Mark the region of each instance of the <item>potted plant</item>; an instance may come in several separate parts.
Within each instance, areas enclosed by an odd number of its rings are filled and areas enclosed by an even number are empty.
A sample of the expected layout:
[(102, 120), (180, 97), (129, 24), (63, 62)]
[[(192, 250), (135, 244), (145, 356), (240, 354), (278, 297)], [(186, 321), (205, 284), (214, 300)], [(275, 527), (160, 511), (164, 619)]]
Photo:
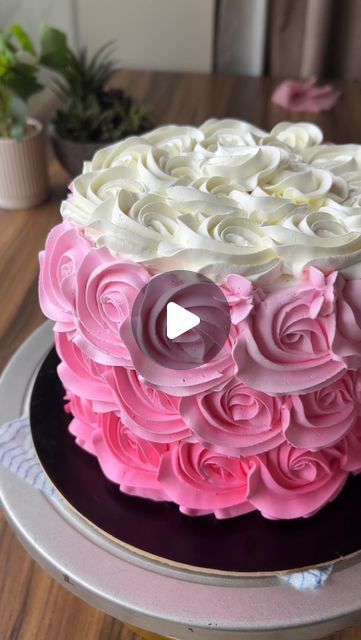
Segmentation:
[(36, 52), (34, 45), (26, 31), (19, 24), (13, 24), (6, 30), (0, 30), (0, 207), (11, 209), (31, 207), (43, 201), (48, 194), (48, 183), (45, 159), (43, 127), (38, 120), (28, 117), (28, 99), (43, 88), (38, 76), (41, 66), (55, 70), (61, 68), (67, 61), (67, 46), (65, 34), (44, 24), (40, 29), (40, 53)]
[(55, 81), (54, 89), (62, 104), (61, 108), (56, 111), (50, 131), (54, 149), (59, 161), (72, 176), (81, 173), (84, 161), (89, 160), (99, 148), (132, 134), (140, 134), (150, 129), (152, 125), (149, 115), (150, 107), (138, 105), (121, 90), (106, 89), (116, 64), (112, 58), (112, 45), (108, 43), (96, 52), (90, 60), (85, 48), (77, 54), (69, 49), (67, 63), (59, 72), (60, 76)]

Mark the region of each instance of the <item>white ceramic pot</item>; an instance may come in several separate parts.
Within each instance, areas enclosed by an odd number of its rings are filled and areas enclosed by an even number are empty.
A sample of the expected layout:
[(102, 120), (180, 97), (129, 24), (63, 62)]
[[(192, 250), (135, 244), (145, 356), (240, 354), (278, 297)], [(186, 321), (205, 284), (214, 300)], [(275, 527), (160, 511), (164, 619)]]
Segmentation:
[(19, 141), (6, 138), (0, 138), (0, 208), (11, 209), (28, 208), (39, 204), (45, 200), (48, 194), (48, 178), (45, 157), (45, 142), (42, 124), (37, 119), (29, 118), (27, 122), (32, 126), (31, 132)]

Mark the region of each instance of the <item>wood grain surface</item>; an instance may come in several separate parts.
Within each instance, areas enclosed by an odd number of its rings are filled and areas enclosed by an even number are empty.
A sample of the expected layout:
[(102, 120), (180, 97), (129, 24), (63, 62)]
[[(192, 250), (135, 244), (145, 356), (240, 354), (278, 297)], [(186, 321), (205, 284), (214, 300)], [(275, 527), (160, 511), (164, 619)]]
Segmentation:
[[(358, 83), (336, 83), (342, 91), (342, 97), (334, 110), (318, 115), (289, 113), (271, 104), (270, 97), (276, 81), (269, 79), (242, 78), (234, 76), (119, 71), (114, 76), (113, 85), (124, 88), (140, 101), (154, 105), (154, 120), (157, 125), (176, 122), (199, 125), (208, 117), (234, 117), (248, 120), (265, 129), (270, 129), (281, 120), (310, 120), (324, 128), (326, 141), (339, 143), (352, 142), (361, 143), (361, 89)], [(92, 608), (68, 592), (40, 569), (24, 550), (0, 513), (0, 640), (131, 640), (138, 640), (140, 636), (124, 628), (122, 623)], [(0, 365), (1, 369), (23, 341), (43, 320), (37, 301), (38, 253), (43, 246), (47, 233), (53, 225), (60, 221), (59, 203), (66, 193), (66, 184), (70, 180), (49, 153), (49, 168), (52, 186), (50, 199), (39, 207), (25, 211), (0, 211)], [(332, 640), (361, 640), (361, 629), (352, 629), (332, 636)]]

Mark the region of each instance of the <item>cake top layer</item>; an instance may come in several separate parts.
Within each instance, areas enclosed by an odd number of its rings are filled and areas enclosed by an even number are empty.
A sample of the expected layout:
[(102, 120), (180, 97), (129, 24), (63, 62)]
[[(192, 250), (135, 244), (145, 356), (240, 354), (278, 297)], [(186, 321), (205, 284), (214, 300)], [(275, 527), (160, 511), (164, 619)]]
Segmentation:
[(142, 263), (158, 272), (174, 269), (187, 269), (201, 272), (219, 282), (229, 273), (238, 273), (267, 285), (280, 278), (300, 278), (305, 268), (313, 265), (325, 272), (337, 269), (347, 278), (361, 278), (361, 144), (336, 145), (323, 143), (322, 130), (310, 123), (279, 123), (268, 133), (245, 122), (231, 119), (219, 120), (211, 119), (198, 128), (172, 125), (158, 128), (140, 137), (131, 137), (98, 151), (91, 162), (85, 163), (83, 174), (75, 179), (70, 187), (70, 195), (61, 207), (62, 216), (85, 230), (86, 235), (99, 246), (106, 246), (114, 254)]

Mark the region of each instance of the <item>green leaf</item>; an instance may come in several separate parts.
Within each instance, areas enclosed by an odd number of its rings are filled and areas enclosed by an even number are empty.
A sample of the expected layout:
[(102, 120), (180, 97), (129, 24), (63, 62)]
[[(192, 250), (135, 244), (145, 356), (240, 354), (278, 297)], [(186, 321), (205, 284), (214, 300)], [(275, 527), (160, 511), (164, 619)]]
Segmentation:
[(41, 65), (54, 69), (61, 69), (66, 65), (68, 58), (67, 40), (66, 35), (62, 32), (47, 25), (42, 25), (40, 29), (40, 33), (41, 53), (39, 61)]
[(25, 101), (21, 99), (16, 96), (11, 96), (10, 101), (9, 107), (9, 111), (10, 115), (14, 121), (21, 122), (25, 122), (27, 115), (27, 105)]
[(0, 31), (0, 54), (4, 54), (10, 56), (16, 53), (16, 49), (14, 45), (12, 44), (11, 40), (12, 36), (10, 33), (6, 32)]
[(1, 79), (3, 85), (7, 87), (17, 94), (21, 99), (25, 100), (42, 89), (42, 85), (38, 81), (36, 77), (36, 70), (33, 66), (22, 63), (18, 63), (15, 67), (9, 70)]
[(25, 130), (25, 126), (24, 123), (19, 122), (15, 122), (11, 125), (10, 129), (10, 133), (11, 137), (19, 141), (23, 138)]
[(16, 64), (16, 58), (15, 51), (13, 51), (11, 47), (10, 48), (6, 42), (2, 42), (0, 38), (0, 55), (3, 61), (7, 59), (7, 66), (13, 65)]
[(0, 83), (0, 137), (5, 137), (8, 135), (7, 128), (7, 124), (10, 118), (10, 105), (11, 95), (7, 89), (2, 85)]
[(115, 41), (110, 41), (98, 49), (93, 56), (88, 64), (87, 72), (90, 75), (94, 74), (100, 68), (108, 77), (115, 68), (115, 63), (113, 59), (115, 48)]
[(0, 77), (7, 73), (7, 72), (11, 67), (11, 65), (9, 59), (6, 55), (1, 55), (0, 53)]
[(22, 49), (35, 56), (36, 54), (34, 46), (29, 36), (20, 24), (12, 24), (9, 29), (9, 30), (13, 35), (16, 39), (22, 48)]

